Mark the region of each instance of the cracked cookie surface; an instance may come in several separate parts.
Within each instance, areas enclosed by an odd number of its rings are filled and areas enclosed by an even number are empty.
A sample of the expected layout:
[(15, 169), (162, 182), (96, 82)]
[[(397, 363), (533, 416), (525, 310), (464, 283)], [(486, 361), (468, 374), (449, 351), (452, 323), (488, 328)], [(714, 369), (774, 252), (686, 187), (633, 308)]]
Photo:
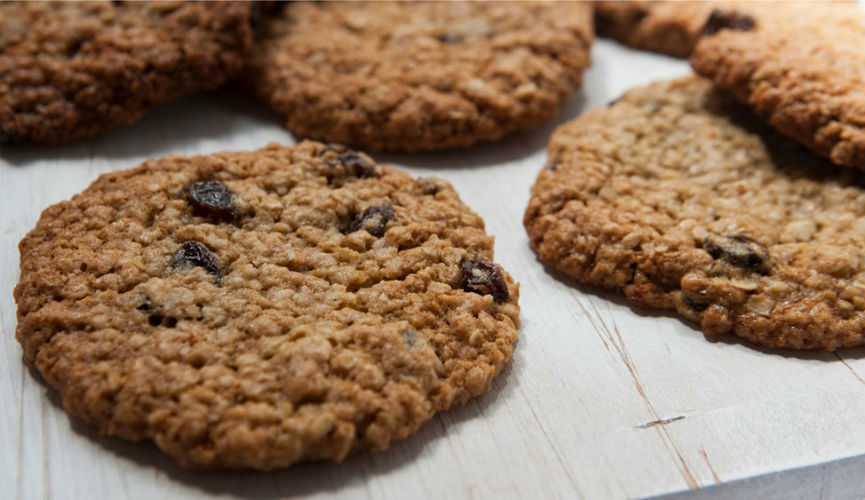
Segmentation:
[(493, 238), (485, 234), (482, 219), (462, 203), (449, 183), (436, 178), (416, 179), (341, 146), (304, 142), (298, 146), (151, 160), (134, 169), (103, 175), (81, 194), (46, 209), (36, 226), (21, 242), (21, 279), (14, 293), (18, 307), (18, 334), (27, 364), (34, 365), (60, 393), (66, 409), (109, 434), (132, 440), (150, 439), (182, 465), (197, 468), (278, 468), (303, 460), (339, 460), (361, 449), (383, 449), (414, 431), (435, 413), (485, 391), (511, 357), (519, 323), (518, 286), (492, 260)]
[(19, 142), (62, 143), (96, 135), (135, 122), (155, 105), (194, 91), (216, 88), (242, 67), (245, 54), (252, 42), (250, 19), (251, 2), (208, 3), (188, 2), (35, 2), (0, 2), (0, 143)]
[(286, 126), (299, 136), (356, 145), (371, 149), (408, 151), (466, 147), (482, 140), (496, 140), (510, 132), (523, 129), (552, 118), (581, 82), (583, 69), (588, 66), (592, 32), (591, 5), (574, 2), (292, 2), (262, 23), (255, 50), (250, 58), (248, 81), (258, 96), (286, 119)]
[(761, 346), (802, 349), (835, 349), (863, 344), (865, 332), (865, 183), (857, 171), (833, 165), (772, 130), (730, 95), (713, 89), (711, 82), (695, 76), (632, 90), (608, 108), (589, 112), (557, 129), (548, 146), (549, 162), (538, 177), (523, 221), (540, 260), (583, 283), (622, 292), (635, 307), (673, 310), (700, 325), (708, 339), (732, 333)]

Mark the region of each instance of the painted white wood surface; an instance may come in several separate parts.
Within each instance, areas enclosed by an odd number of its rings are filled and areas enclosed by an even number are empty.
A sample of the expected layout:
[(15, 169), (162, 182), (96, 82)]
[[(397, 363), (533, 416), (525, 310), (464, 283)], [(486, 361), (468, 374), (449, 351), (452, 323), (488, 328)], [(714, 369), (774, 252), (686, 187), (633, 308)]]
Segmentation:
[[(274, 473), (191, 473), (178, 468), (151, 445), (103, 437), (64, 413), (55, 395), (23, 366), (14, 333), (16, 323), (12, 289), (18, 278), (18, 241), (34, 225), (42, 209), (85, 188), (98, 174), (134, 166), (149, 157), (257, 148), (271, 142), (293, 142), (276, 117), (249, 99), (229, 93), (192, 97), (162, 106), (133, 127), (66, 147), (19, 147), (0, 149), (0, 489), (1, 498), (39, 499), (358, 498), (611, 498), (640, 497), (698, 488), (849, 457), (837, 476), (851, 477), (865, 455), (865, 349), (813, 354), (764, 352), (733, 341), (709, 344), (695, 327), (671, 316), (636, 313), (616, 297), (583, 289), (543, 268), (530, 249), (521, 221), (533, 180), (545, 161), (545, 143), (555, 123), (466, 151), (418, 155), (377, 155), (378, 160), (403, 167), (414, 175), (435, 175), (453, 182), (466, 202), (485, 218), (489, 232), (497, 236), (496, 259), (521, 282), (522, 328), (514, 360), (484, 396), (434, 418), (415, 435), (384, 452), (360, 454), (341, 464), (305, 464)], [(690, 72), (686, 63), (598, 41), (583, 91), (574, 96), (557, 123), (604, 104), (630, 87)], [(830, 464), (808, 476), (792, 474), (780, 487), (793, 489), (802, 477), (826, 477), (834, 470)], [(857, 483), (844, 478), (845, 491), (860, 496), (865, 490), (860, 476)], [(706, 490), (703, 498), (720, 498), (717, 488)]]

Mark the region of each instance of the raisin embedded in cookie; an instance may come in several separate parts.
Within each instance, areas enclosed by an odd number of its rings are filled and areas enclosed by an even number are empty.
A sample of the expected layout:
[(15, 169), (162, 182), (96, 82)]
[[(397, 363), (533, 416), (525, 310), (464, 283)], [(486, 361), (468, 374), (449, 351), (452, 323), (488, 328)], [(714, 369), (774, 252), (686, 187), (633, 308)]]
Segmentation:
[(244, 57), (252, 42), (250, 22), (251, 2), (200, 3), (194, 2), (0, 2), (0, 143), (25, 142), (63, 143), (91, 136), (133, 123), (156, 104), (199, 90), (216, 88), (242, 67)]
[(749, 16), (756, 21), (752, 29), (723, 29), (702, 38), (696, 47), (690, 61), (696, 72), (712, 79), (717, 86), (730, 91), (783, 134), (799, 141), (837, 164), (865, 170), (865, 11), (855, 4), (829, 2), (811, 3), (787, 4), (764, 15), (751, 15), (751, 7), (739, 7), (729, 15)]
[(865, 185), (858, 171), (837, 167), (771, 129), (731, 96), (714, 89), (710, 81), (694, 76), (630, 91), (609, 108), (593, 111), (557, 129), (547, 149), (554, 169), (544, 168), (538, 177), (523, 221), (540, 260), (584, 283), (622, 292), (634, 306), (670, 310), (700, 324), (708, 339), (731, 333), (765, 347), (831, 350), (865, 343)]
[(481, 140), (497, 140), (509, 132), (530, 127), (553, 117), (575, 88), (580, 87), (583, 69), (589, 64), (589, 51), (592, 40), (591, 6), (581, 2), (293, 2), (262, 22), (256, 48), (250, 56), (248, 82), (261, 99), (286, 118), (286, 126), (299, 136), (351, 144), (373, 149), (415, 151), (469, 146)]
[(714, 34), (721, 30), (750, 31), (755, 29), (759, 19), (787, 17), (793, 11), (801, 12), (803, 4), (806, 9), (823, 8), (819, 2), (780, 1), (766, 2), (742, 1), (625, 0), (608, 1), (595, 2), (595, 22), (599, 36), (609, 37), (634, 47), (682, 58), (689, 57), (700, 37)]
[(21, 242), (21, 280), (14, 292), (18, 307), (18, 337), (27, 363), (35, 366), (60, 393), (66, 408), (106, 433), (132, 440), (150, 439), (185, 467), (277, 469), (302, 460), (339, 460), (362, 449), (381, 449), (413, 432), (435, 413), (485, 391), (511, 357), (519, 323), (518, 286), (493, 260), (493, 238), (485, 234), (483, 221), (462, 202), (447, 181), (413, 178), (342, 146), (306, 142), (294, 147), (273, 146), (257, 151), (152, 160), (132, 170), (104, 175), (82, 193), (45, 211), (35, 229)]

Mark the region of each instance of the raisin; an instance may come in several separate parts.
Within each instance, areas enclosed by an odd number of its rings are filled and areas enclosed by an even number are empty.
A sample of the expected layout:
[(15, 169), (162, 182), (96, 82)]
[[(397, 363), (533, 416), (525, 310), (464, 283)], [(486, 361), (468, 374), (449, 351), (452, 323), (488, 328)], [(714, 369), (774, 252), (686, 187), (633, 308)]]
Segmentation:
[(222, 272), (217, 259), (206, 246), (196, 241), (187, 241), (178, 248), (173, 255), (171, 263), (172, 268), (185, 268), (200, 267), (208, 273), (217, 277), (217, 279), (221, 278)]
[(478, 255), (470, 259), (464, 258), (460, 260), (461, 275), (460, 288), (467, 291), (483, 295), (490, 294), (493, 296), (495, 302), (506, 302), (510, 298), (508, 289), (503, 275), (500, 269), (497, 265), (483, 257)]
[(417, 178), (416, 183), (420, 188), (421, 192), (425, 195), (434, 195), (438, 193), (439, 189), (438, 184), (434, 181), (428, 178)]
[[(327, 176), (328, 184), (331, 184), (335, 179), (346, 176), (350, 177), (363, 178), (375, 175), (375, 163), (366, 157), (354, 150), (343, 145), (335, 143), (331, 143), (324, 146), (316, 155), (320, 157), (325, 157), (325, 164), (332, 169), (332, 173)], [(340, 166), (345, 169), (342, 171), (338, 170)]]
[(769, 270), (769, 252), (765, 247), (754, 240), (745, 236), (719, 236), (709, 235), (704, 240), (704, 249), (715, 259), (721, 259), (732, 265), (761, 274), (767, 274)]
[(754, 28), (756, 21), (751, 15), (741, 14), (734, 12), (728, 12), (721, 9), (714, 9), (703, 27), (701, 33), (703, 35), (712, 35), (723, 29), (727, 29), (743, 31), (748, 31)]
[(354, 217), (343, 234), (348, 234), (363, 229), (373, 236), (380, 237), (384, 235), (388, 222), (396, 218), (396, 214), (391, 205), (384, 205), (380, 206), (372, 206), (365, 209)]
[(684, 301), (688, 306), (697, 311), (701, 312), (705, 310), (709, 307), (710, 303), (699, 302), (694, 300), (690, 298), (686, 295), (683, 295)]
[(339, 161), (355, 176), (361, 178), (370, 176), (374, 173), (375, 165), (369, 160), (355, 151), (350, 149), (339, 154)]
[(225, 220), (230, 221), (236, 219), (237, 215), (233, 194), (229, 191), (223, 183), (217, 180), (209, 180), (205, 181), (198, 181), (188, 184), (185, 188), (186, 198), (192, 207), (194, 214), (217, 220)]
[(449, 32), (445, 32), (440, 34), (436, 37), (440, 42), (447, 44), (456, 44), (462, 42), (463, 38), (459, 35), (454, 34)]
[(148, 322), (151, 326), (155, 327), (160, 326), (165, 326), (169, 328), (175, 328), (178, 322), (177, 318), (171, 317), (166, 317), (160, 314), (152, 314), (148, 316)]

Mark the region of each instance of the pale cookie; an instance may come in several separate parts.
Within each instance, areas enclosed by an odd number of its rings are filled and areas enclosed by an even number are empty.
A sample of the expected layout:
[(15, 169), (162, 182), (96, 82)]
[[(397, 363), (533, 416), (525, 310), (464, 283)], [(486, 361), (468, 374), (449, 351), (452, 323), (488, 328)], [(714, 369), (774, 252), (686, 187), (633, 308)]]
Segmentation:
[(538, 176), (524, 220), (532, 244), (542, 261), (584, 283), (622, 292), (635, 307), (673, 310), (698, 324), (710, 340), (730, 332), (761, 346), (829, 350), (863, 344), (865, 333), (865, 185), (858, 171), (837, 167), (773, 131), (730, 96), (715, 90), (707, 79), (690, 77), (630, 91), (609, 108), (592, 111), (559, 128), (549, 143), (549, 164)]
[(66, 409), (109, 434), (132, 440), (150, 439), (182, 465), (197, 468), (280, 468), (302, 460), (341, 460), (356, 450), (387, 448), (393, 440), (407, 437), (435, 413), (485, 391), (511, 357), (519, 323), (518, 285), (492, 261), (493, 238), (485, 234), (483, 220), (460, 201), (454, 189), (442, 179), (414, 179), (344, 147), (305, 142), (295, 147), (272, 146), (256, 151), (151, 160), (134, 169), (104, 175), (81, 194), (45, 210), (35, 229), (21, 241), (21, 279), (14, 292), (18, 307), (18, 339), (24, 347), (24, 361), (35, 366), (60, 393)]
[(286, 119), (286, 126), (299, 136), (351, 144), (373, 149), (410, 151), (465, 147), (482, 140), (496, 140), (513, 131), (527, 128), (554, 117), (575, 88), (580, 87), (583, 70), (588, 66), (592, 32), (591, 5), (581, 2), (443, 2), (299, 2), (287, 4), (264, 22), (249, 63), (248, 82), (260, 98)]

